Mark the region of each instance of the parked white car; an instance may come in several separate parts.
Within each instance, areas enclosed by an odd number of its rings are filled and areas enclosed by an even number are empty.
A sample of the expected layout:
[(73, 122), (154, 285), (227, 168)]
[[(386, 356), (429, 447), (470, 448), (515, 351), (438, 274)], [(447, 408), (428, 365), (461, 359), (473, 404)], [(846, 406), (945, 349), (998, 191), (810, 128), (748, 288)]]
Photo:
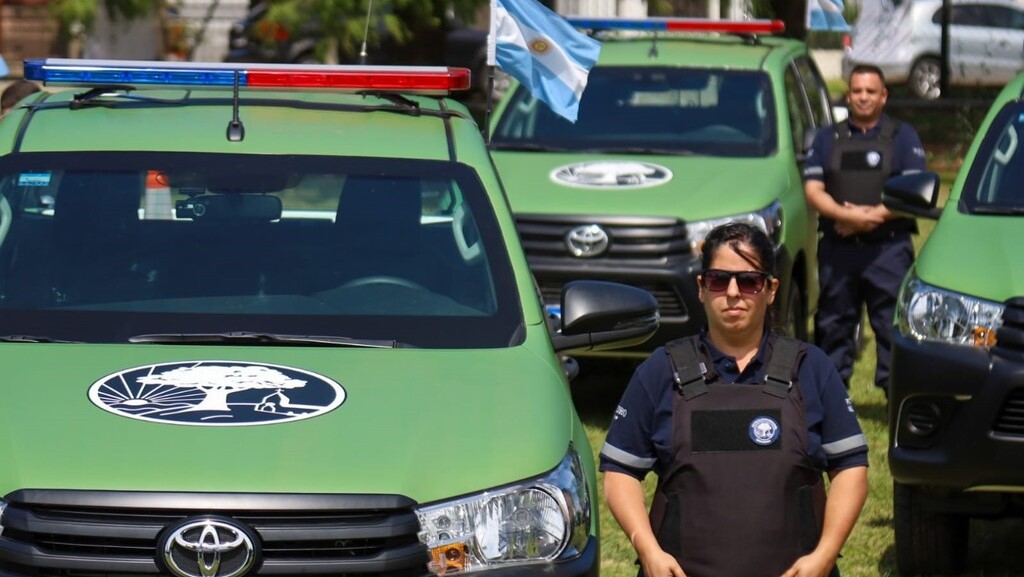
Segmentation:
[[(912, 94), (921, 98), (934, 99), (940, 95), (941, 67), (940, 60), (941, 40), (942, 0), (904, 0), (898, 7), (862, 13), (851, 34), (851, 45), (843, 60), (844, 78), (856, 64), (871, 64), (880, 67), (890, 85), (906, 84)], [(950, 33), (950, 86), (1003, 86), (1024, 68), (1024, 0), (954, 0), (951, 4)]]

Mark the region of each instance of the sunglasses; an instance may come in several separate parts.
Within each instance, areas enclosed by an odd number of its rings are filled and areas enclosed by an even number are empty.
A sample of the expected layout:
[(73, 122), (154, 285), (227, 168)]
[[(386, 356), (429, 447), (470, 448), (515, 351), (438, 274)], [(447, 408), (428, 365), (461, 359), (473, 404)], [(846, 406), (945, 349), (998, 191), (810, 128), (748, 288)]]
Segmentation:
[(717, 269), (707, 269), (701, 276), (702, 286), (707, 290), (713, 292), (723, 292), (727, 290), (732, 279), (736, 280), (739, 291), (745, 294), (759, 294), (764, 288), (767, 280), (772, 278), (770, 274), (759, 271), (729, 271)]

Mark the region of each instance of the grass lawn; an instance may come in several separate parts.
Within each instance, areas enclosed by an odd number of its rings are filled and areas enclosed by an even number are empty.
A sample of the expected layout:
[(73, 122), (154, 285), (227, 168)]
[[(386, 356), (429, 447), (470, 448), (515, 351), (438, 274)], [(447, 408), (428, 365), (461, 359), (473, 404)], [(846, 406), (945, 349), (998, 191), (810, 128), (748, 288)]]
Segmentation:
[[(844, 550), (840, 566), (844, 577), (897, 576), (893, 531), (892, 483), (886, 458), (888, 442), (886, 399), (873, 385), (875, 357), (873, 336), (868, 328), (866, 345), (862, 358), (857, 362), (850, 393), (869, 443), (869, 495), (867, 504)], [(969, 571), (965, 576), (977, 577), (1024, 576), (1024, 520), (971, 521)], [(588, 432), (595, 454), (603, 443), (612, 412), (629, 377), (630, 364), (584, 361), (582, 365), (583, 376), (573, 386), (574, 399)], [(603, 577), (634, 577), (637, 572), (633, 550), (604, 503), (601, 492), (601, 545)], [(932, 229), (934, 221), (920, 221), (921, 233), (916, 240), (919, 248)], [(947, 168), (937, 167), (947, 190), (955, 175)], [(649, 496), (653, 491), (655, 479), (652, 474), (646, 481)]]

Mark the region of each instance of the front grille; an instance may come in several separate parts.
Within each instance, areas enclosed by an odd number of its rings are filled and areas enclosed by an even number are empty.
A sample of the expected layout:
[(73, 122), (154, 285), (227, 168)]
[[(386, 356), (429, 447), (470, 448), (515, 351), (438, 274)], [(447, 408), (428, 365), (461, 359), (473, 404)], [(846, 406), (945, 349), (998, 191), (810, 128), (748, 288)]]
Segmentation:
[(582, 217), (566, 215), (527, 215), (517, 215), (517, 230), (528, 257), (563, 257), (575, 260), (566, 243), (566, 237), (574, 228), (595, 224), (599, 226), (607, 233), (609, 244), (605, 253), (585, 259), (592, 262), (613, 261), (629, 261), (645, 264), (663, 263), (669, 257), (691, 254), (690, 246), (685, 225), (680, 219), (655, 217)]
[(217, 516), (254, 529), (260, 543), (263, 559), (259, 574), (289, 576), (324, 574), (347, 577), (402, 577), (424, 574), (428, 553), (416, 536), (419, 527), (411, 499), (399, 496), (353, 495), (289, 495), (134, 493), (28, 490), (12, 492), (2, 518), (3, 532), (0, 541), (0, 574), (39, 577), (128, 577), (160, 574), (157, 560), (158, 537), (165, 528), (192, 517)]
[(993, 427), (994, 432), (1001, 435), (1024, 437), (1024, 389), (1014, 389), (1005, 399), (1000, 409)]
[[(671, 285), (664, 283), (625, 283), (648, 291), (654, 296), (658, 304), (660, 317), (664, 319), (684, 317), (688, 316), (688, 310), (680, 294)], [(537, 279), (544, 302), (548, 304), (556, 304), (560, 302), (563, 283), (541, 279)], [(611, 279), (602, 279), (591, 275), (586, 278), (593, 280), (610, 280), (616, 282), (622, 282), (621, 280)]]

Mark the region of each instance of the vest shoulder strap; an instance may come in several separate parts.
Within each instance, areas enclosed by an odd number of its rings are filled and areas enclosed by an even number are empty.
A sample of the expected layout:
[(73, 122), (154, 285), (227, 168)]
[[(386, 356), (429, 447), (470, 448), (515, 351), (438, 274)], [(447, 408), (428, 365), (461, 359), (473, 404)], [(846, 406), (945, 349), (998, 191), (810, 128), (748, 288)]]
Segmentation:
[[(879, 135), (879, 140), (887, 142), (893, 141), (895, 134), (899, 129), (901, 122), (890, 117), (886, 117), (886, 121), (881, 128)], [(850, 140), (852, 137), (852, 132), (848, 121), (844, 121), (833, 125), (833, 134), (835, 140)]]
[(782, 397), (786, 396), (793, 385), (797, 380), (800, 364), (806, 352), (806, 343), (792, 337), (777, 335), (770, 336), (771, 351), (765, 377), (765, 388), (767, 393)]
[(694, 335), (668, 342), (665, 346), (672, 368), (676, 387), (688, 400), (707, 392), (707, 383), (717, 377), (713, 367), (709, 368), (699, 347), (699, 336)]

